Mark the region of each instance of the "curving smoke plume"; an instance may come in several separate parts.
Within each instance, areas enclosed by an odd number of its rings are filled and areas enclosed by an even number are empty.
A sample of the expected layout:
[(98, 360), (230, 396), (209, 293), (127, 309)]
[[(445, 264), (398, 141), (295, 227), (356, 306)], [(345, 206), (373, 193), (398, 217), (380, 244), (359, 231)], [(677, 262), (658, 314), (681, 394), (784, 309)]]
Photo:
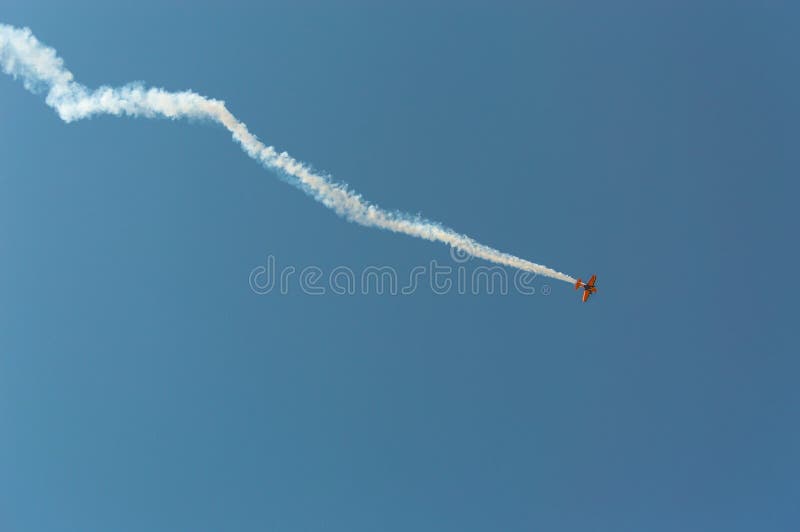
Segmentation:
[(4, 72), (22, 80), (26, 88), (33, 92), (46, 91), (46, 104), (55, 109), (63, 121), (70, 122), (98, 114), (125, 115), (139, 117), (192, 118), (213, 120), (226, 128), (247, 154), (346, 219), (365, 226), (376, 227), (428, 240), (442, 242), (478, 258), (572, 283), (574, 278), (549, 268), (494, 249), (432, 221), (404, 213), (387, 211), (363, 199), (360, 195), (333, 181), (327, 176), (316, 173), (284, 152), (278, 153), (274, 147), (263, 145), (225, 106), (223, 101), (206, 98), (190, 91), (176, 92), (134, 84), (117, 88), (101, 87), (93, 91), (75, 81), (71, 72), (66, 69), (54, 49), (41, 44), (29, 29), (0, 24), (0, 64)]

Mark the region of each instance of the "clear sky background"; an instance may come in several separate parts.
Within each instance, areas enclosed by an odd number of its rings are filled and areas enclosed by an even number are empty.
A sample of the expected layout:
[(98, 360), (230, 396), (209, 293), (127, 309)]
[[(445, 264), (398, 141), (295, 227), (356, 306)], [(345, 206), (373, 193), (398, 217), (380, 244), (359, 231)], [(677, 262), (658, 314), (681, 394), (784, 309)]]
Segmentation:
[(411, 268), (450, 258), (446, 247), (349, 224), (249, 160), (222, 128), (208, 124), (104, 117), (67, 125), (17, 81), (0, 77), (0, 531), (4, 532), (225, 531), (784, 531), (800, 529), (800, 445), (796, 307), (800, 11), (787, 2), (756, 8), (737, 2), (613, 3), (604, 6), (409, 4), (393, 7), (319, 4), (79, 3), (10, 1), (0, 8), (0, 21), (31, 28), (90, 87), (134, 81), (221, 98), (260, 138), (337, 177), (382, 206), (420, 213), (501, 249), (579, 277), (597, 272), (599, 292), (586, 306), (568, 283), (537, 279), (537, 295), (436, 295), (423, 288), (411, 296), (255, 295), (248, 285), (249, 272), (274, 254), (279, 265)]

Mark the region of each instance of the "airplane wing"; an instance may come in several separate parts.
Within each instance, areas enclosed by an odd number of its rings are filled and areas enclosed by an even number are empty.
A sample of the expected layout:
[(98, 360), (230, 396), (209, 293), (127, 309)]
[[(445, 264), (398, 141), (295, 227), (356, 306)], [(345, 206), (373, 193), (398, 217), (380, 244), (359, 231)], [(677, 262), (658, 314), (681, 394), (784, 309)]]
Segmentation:
[(582, 301), (585, 302), (587, 301), (591, 293), (589, 290), (585, 290), (583, 296)]
[(593, 286), (596, 280), (597, 276), (596, 274), (593, 274), (587, 284), (587, 285), (592, 286)]

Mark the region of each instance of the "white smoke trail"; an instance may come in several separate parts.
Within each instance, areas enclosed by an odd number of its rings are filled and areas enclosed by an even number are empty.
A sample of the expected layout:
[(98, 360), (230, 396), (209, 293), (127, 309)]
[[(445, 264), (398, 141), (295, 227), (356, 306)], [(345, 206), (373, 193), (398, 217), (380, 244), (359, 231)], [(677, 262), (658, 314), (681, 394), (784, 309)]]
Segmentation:
[(139, 117), (193, 118), (213, 120), (226, 128), (249, 156), (268, 168), (279, 172), (285, 179), (346, 219), (367, 226), (376, 227), (428, 240), (442, 242), (475, 257), (568, 282), (575, 283), (574, 278), (549, 268), (488, 247), (437, 223), (403, 213), (386, 211), (364, 200), (360, 195), (333, 181), (327, 176), (316, 173), (284, 152), (278, 153), (274, 147), (264, 145), (227, 109), (222, 101), (206, 98), (190, 91), (176, 92), (134, 84), (117, 88), (101, 87), (93, 91), (74, 81), (74, 77), (63, 65), (55, 50), (40, 43), (29, 29), (0, 24), (0, 64), (4, 72), (22, 80), (26, 88), (32, 92), (47, 91), (46, 103), (54, 109), (64, 121), (70, 122), (98, 114), (125, 115)]

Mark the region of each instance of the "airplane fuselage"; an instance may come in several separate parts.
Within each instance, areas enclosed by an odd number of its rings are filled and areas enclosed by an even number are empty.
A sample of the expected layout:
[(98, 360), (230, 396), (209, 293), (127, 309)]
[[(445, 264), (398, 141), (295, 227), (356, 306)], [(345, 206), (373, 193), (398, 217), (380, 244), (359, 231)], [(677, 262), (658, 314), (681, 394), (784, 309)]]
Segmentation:
[(582, 299), (585, 303), (591, 295), (597, 291), (595, 285), (596, 275), (592, 275), (588, 283), (584, 283), (580, 278), (575, 283), (575, 289), (582, 288), (584, 289), (584, 293)]

